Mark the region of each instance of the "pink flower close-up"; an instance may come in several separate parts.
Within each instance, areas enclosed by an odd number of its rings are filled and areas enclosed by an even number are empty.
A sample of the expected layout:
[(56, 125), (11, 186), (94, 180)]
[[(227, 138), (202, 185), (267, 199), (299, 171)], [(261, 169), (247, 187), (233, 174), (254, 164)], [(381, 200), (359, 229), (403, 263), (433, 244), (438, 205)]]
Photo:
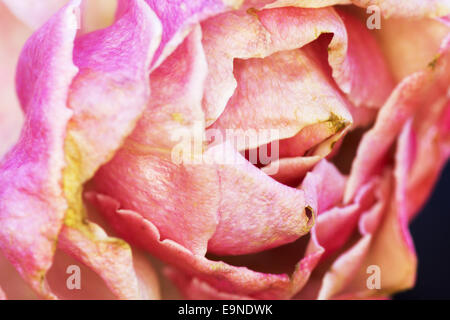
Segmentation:
[(170, 299), (219, 300), (386, 299), (415, 286), (419, 262), (409, 226), (427, 202), (450, 156), (450, 1), (444, 0), (41, 0), (0, 0), (0, 299), (24, 300), (33, 299)]

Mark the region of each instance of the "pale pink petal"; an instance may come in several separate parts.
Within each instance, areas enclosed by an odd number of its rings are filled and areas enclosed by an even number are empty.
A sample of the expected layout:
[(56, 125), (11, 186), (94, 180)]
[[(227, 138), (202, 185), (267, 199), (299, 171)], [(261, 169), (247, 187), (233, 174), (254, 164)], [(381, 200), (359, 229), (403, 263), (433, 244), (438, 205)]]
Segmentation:
[(147, 103), (147, 107), (128, 140), (135, 148), (141, 149), (144, 154), (147, 150), (165, 157), (170, 156), (173, 148), (189, 139), (203, 139), (204, 129), (204, 115), (201, 105), (203, 85), (207, 72), (207, 68), (203, 50), (201, 46), (201, 29), (197, 26), (177, 49), (156, 69), (151, 74), (151, 96)]
[[(383, 178), (381, 182), (376, 185), (375, 196), (375, 204), (355, 218), (359, 219), (359, 228), (360, 238), (348, 249), (341, 253), (324, 275), (318, 294), (318, 299), (335, 299), (342, 295), (342, 291), (346, 291), (344, 295), (350, 294), (361, 297), (361, 293), (354, 288), (348, 289), (356, 275), (361, 269), (364, 261), (370, 249), (371, 243), (378, 226), (382, 219), (383, 215), (387, 208), (389, 196), (391, 179), (388, 175)], [(360, 281), (365, 281), (359, 277), (355, 282)], [(359, 285), (364, 287), (365, 282)]]
[(111, 25), (114, 21), (114, 18), (117, 10), (117, 6), (120, 1), (114, 0), (83, 0), (81, 8), (81, 32), (86, 33), (107, 27)]
[(144, 1), (138, 0), (122, 3), (122, 10), (115, 23), (111, 27), (83, 35), (75, 41), (74, 60), (80, 71), (72, 84), (69, 102), (74, 114), (68, 125), (65, 148), (67, 165), (63, 177), (65, 196), (69, 205), (60, 237), (60, 248), (79, 260), (99, 274), (114, 294), (120, 299), (157, 298), (157, 294), (151, 291), (147, 292), (141, 290), (138, 276), (133, 267), (133, 257), (130, 247), (121, 240), (108, 237), (100, 227), (95, 224), (87, 222), (85, 209), (82, 200), (82, 186), (104, 162), (107, 162), (116, 149), (120, 146), (124, 138), (132, 131), (137, 120), (145, 109), (149, 94), (149, 76), (148, 71), (153, 54), (157, 47), (161, 30), (160, 23)]
[[(317, 39), (323, 33), (333, 33), (333, 38), (329, 44), (328, 59), (333, 71), (333, 76), (341, 89), (349, 95), (350, 100), (360, 103), (369, 96), (368, 105), (380, 104), (386, 96), (391, 85), (388, 74), (382, 60), (379, 56), (379, 50), (369, 51), (364, 47), (359, 46), (355, 43), (350, 45), (348, 40), (356, 40), (362, 37), (369, 39), (370, 47), (376, 49), (376, 45), (363, 24), (353, 20), (347, 23), (350, 29), (349, 38), (343, 22), (337, 13), (331, 8), (317, 9), (295, 8), (285, 8), (269, 9), (260, 11), (250, 10), (245, 13), (241, 11), (223, 14), (202, 23), (202, 28), (204, 32), (204, 45), (210, 71), (207, 79), (203, 106), (206, 114), (207, 125), (212, 124), (224, 110), (229, 100), (233, 95), (237, 85), (233, 72), (234, 67), (233, 59), (265, 58), (276, 52), (297, 49)], [(366, 54), (375, 55), (375, 64), (364, 63)], [(364, 79), (364, 74), (371, 74), (371, 80)]]
[(0, 300), (6, 300), (7, 298), (5, 294), (1, 288), (0, 286)]
[(277, 160), (273, 161), (268, 165), (260, 169), (277, 181), (286, 185), (293, 186), (303, 179), (308, 172), (321, 160), (321, 156), (311, 156), (309, 157), (302, 157), (284, 158)]
[[(346, 27), (348, 39), (348, 51), (347, 51), (351, 85), (348, 93), (350, 101), (357, 106), (380, 108), (388, 97), (394, 87), (394, 83), (384, 57), (376, 40), (364, 24), (351, 14), (344, 10), (337, 10)], [(366, 58), (370, 56), (370, 59)]]
[(332, 297), (345, 287), (350, 280), (359, 269), (366, 254), (369, 248), (371, 239), (371, 235), (367, 235), (351, 248), (342, 254), (333, 264), (329, 271), (325, 275), (317, 298), (320, 300), (324, 300)]
[(284, 186), (276, 182), (253, 166), (232, 148), (220, 145), (210, 149), (204, 156), (205, 163), (177, 165), (170, 160), (149, 154), (140, 154), (131, 149), (123, 148), (112, 161), (100, 169), (95, 178), (98, 191), (114, 197), (121, 202), (121, 207), (139, 212), (158, 227), (163, 237), (176, 241), (196, 254), (205, 254), (207, 247), (215, 253), (246, 253), (258, 251), (293, 241), (307, 232), (311, 226), (310, 215), (314, 215), (315, 205), (306, 199), (303, 191)]
[[(317, 144), (351, 124), (352, 118), (347, 109), (346, 103), (332, 84), (326, 73), (321, 70), (320, 62), (315, 59), (313, 50), (296, 50), (279, 52), (263, 59), (257, 58), (242, 60), (234, 59), (234, 76), (237, 83), (237, 87), (226, 108), (211, 128), (225, 131), (229, 129), (256, 130), (265, 130), (276, 129), (278, 133), (277, 138), (282, 139), (293, 137), (303, 129), (311, 128), (296, 138), (302, 142), (295, 142), (295, 150), (304, 147), (304, 151)], [(247, 148), (253, 148), (272, 141), (262, 141), (258, 138), (257, 145), (251, 145)], [(320, 126), (312, 126), (318, 123), (324, 123)], [(315, 134), (318, 130), (317, 141)], [(296, 155), (302, 155), (301, 151)]]
[(313, 224), (316, 211), (316, 204), (309, 198), (308, 190), (298, 190), (279, 184), (252, 165), (237, 153), (233, 157), (232, 150), (225, 149), (227, 164), (215, 166), (219, 177), (220, 199), (218, 214), (219, 222), (214, 234), (208, 244), (208, 250), (217, 254), (243, 254), (268, 249), (291, 242), (308, 232)]
[(318, 206), (317, 210), (319, 216), (326, 211), (331, 208), (340, 204), (341, 203), (346, 182), (346, 177), (343, 176), (334, 165), (323, 159), (318, 165), (314, 167), (313, 173), (320, 178), (324, 182), (318, 183), (316, 192), (318, 199)]
[[(196, 255), (172, 240), (162, 238), (155, 226), (139, 214), (130, 210), (120, 209), (117, 201), (103, 195), (91, 194), (87, 195), (101, 210), (115, 230), (126, 239), (133, 243), (143, 247), (173, 266), (188, 277), (196, 277), (224, 294), (237, 294), (255, 298), (287, 298), (299, 291), (306, 283), (309, 276), (321, 257), (323, 249), (317, 241), (315, 232), (312, 233), (312, 240), (303, 258), (298, 263), (294, 272), (290, 278), (285, 274), (263, 274), (241, 267), (235, 267), (219, 262), (210, 261), (201, 255)], [(337, 202), (342, 198), (344, 182), (338, 172), (330, 165), (323, 163), (317, 169), (317, 173), (308, 175), (303, 185), (303, 189), (308, 196), (308, 201), (314, 205), (318, 198), (322, 199), (324, 208), (334, 205), (330, 201)], [(319, 185), (323, 179), (322, 175), (333, 177), (335, 190), (329, 186)], [(234, 183), (227, 186), (228, 193), (239, 184)], [(115, 197), (122, 194), (124, 190), (119, 190)], [(232, 176), (232, 172), (227, 172), (228, 178)], [(254, 234), (242, 237), (247, 239)], [(247, 168), (251, 172), (257, 169)], [(255, 201), (246, 198), (246, 202)], [(126, 201), (127, 195), (120, 202)], [(234, 202), (239, 197), (233, 196)], [(259, 188), (264, 185), (261, 180)], [(242, 196), (243, 192), (238, 192)], [(246, 218), (241, 213), (241, 217)], [(141, 230), (138, 235), (137, 230)], [(290, 190), (286, 187), (285, 191)], [(288, 205), (292, 200), (287, 202)]]
[[(365, 297), (375, 295), (389, 295), (396, 292), (410, 288), (414, 285), (416, 274), (417, 260), (414, 248), (407, 227), (407, 217), (403, 215), (401, 208), (397, 207), (394, 201), (389, 204), (378, 229), (372, 239), (370, 247), (360, 268), (351, 282), (345, 289), (344, 292), (350, 292), (356, 296)], [(369, 290), (366, 283), (368, 277), (367, 268), (372, 265), (379, 266), (381, 274), (381, 286), (380, 290)]]
[[(381, 29), (373, 31), (376, 36), (391, 71), (396, 80), (400, 81), (405, 77), (413, 73), (424, 69), (435, 57), (443, 40), (450, 33), (450, 28), (442, 23), (430, 18), (417, 19), (397, 18), (381, 19)], [(410, 32), (413, 28), (416, 32)]]
[(447, 94), (448, 86), (450, 82), (449, 75), (449, 55), (448, 51), (450, 41), (446, 40), (442, 46), (441, 50), (437, 57), (431, 62), (426, 70), (418, 72), (404, 79), (395, 89), (386, 103), (381, 110), (374, 126), (370, 131), (365, 134), (358, 148), (356, 158), (352, 165), (352, 169), (346, 191), (345, 200), (348, 201), (352, 198), (358, 188), (373, 175), (379, 173), (384, 161), (387, 161), (387, 152), (408, 119), (412, 116), (420, 109), (428, 110), (427, 108)]
[[(353, 248), (346, 247), (355, 231), (358, 221), (365, 220), (364, 225), (368, 224), (367, 221), (379, 221), (384, 212), (390, 179), (385, 179), (381, 180), (376, 178), (361, 188), (355, 198), (354, 202), (343, 207), (333, 207), (329, 210), (319, 215), (317, 222), (312, 231), (317, 234), (317, 241), (323, 248), (322, 259), (305, 287), (295, 298), (298, 299), (335, 298), (334, 294), (339, 292), (342, 288), (347, 286), (359, 269), (358, 266), (364, 258), (368, 247), (367, 239), (363, 240)], [(361, 229), (361, 233), (364, 237), (368, 234)], [(375, 227), (375, 223), (370, 223), (370, 226)], [(349, 269), (355, 272), (347, 272)], [(340, 203), (334, 203), (335, 206)]]
[(152, 67), (155, 68), (159, 66), (165, 58), (171, 54), (183, 40), (194, 25), (211, 16), (213, 16), (225, 11), (236, 9), (241, 5), (243, 0), (187, 0), (175, 1), (145, 0), (158, 16), (162, 22), (163, 26), (163, 32), (160, 46), (154, 57)]
[(287, 274), (265, 274), (253, 271), (243, 267), (235, 267), (220, 261), (211, 261), (200, 255), (195, 255), (190, 251), (173, 241), (168, 239), (163, 240), (155, 226), (139, 214), (130, 210), (120, 209), (118, 202), (109, 197), (91, 193), (86, 195), (95, 205), (99, 207), (109, 222), (120, 235), (129, 241), (147, 250), (157, 257), (189, 275), (194, 275), (220, 291), (258, 298), (272, 299), (277, 298), (287, 298), (297, 291), (307, 280), (307, 276), (314, 267), (320, 256), (320, 248), (311, 251), (298, 265), (291, 281)]
[(352, 203), (343, 207), (332, 207), (318, 216), (317, 222), (314, 228), (321, 246), (325, 248), (325, 257), (330, 255), (343, 246), (349, 239), (358, 223), (358, 220), (362, 213), (364, 212), (374, 204), (375, 198), (374, 200), (373, 190), (375, 186), (375, 180), (371, 183), (369, 183), (359, 190), (358, 195)]
[[(19, 142), (5, 157), (0, 165), (0, 218), (2, 226), (0, 233), (0, 246), (4, 254), (36, 291), (46, 296), (51, 295), (44, 283), (45, 274), (50, 267), (58, 233), (61, 227), (67, 206), (61, 186), (62, 172), (65, 165), (63, 152), (66, 126), (72, 112), (66, 106), (70, 84), (77, 70), (72, 61), (73, 42), (77, 27), (74, 11), (80, 1), (73, 1), (61, 10), (30, 38), (24, 48), (19, 62), (18, 79), (25, 77), (30, 81), (25, 87), (18, 86), (19, 92), (28, 91), (21, 100), (27, 104), (22, 106), (26, 113), (26, 124), (23, 128)], [(52, 40), (44, 41), (48, 36)], [(24, 83), (19, 79), (18, 84)], [(26, 73), (33, 76), (26, 77)]]

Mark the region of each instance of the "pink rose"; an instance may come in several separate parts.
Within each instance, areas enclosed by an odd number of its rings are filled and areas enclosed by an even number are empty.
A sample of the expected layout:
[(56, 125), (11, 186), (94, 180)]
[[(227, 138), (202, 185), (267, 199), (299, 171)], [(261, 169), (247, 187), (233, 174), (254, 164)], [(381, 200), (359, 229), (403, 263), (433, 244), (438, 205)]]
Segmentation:
[[(44, 1), (39, 10), (30, 10), (25, 1), (5, 1), (0, 10), (9, 35), (0, 46), (5, 68), (0, 125), (0, 250), (0, 268), (7, 268), (8, 279), (0, 279), (6, 297), (25, 298), (33, 295), (27, 285), (41, 298), (110, 298), (131, 299), (160, 298), (159, 287), (147, 253), (165, 262), (164, 276), (170, 278), (186, 299), (321, 299), (381, 298), (414, 286), (417, 261), (407, 224), (424, 204), (450, 153), (450, 68), (449, 5), (447, 1), (388, 1), (332, 0), (319, 2), (306, 0), (201, 0), (195, 1), (119, 0), (114, 20), (107, 28), (111, 1), (97, 7), (88, 1)], [(76, 294), (66, 288), (67, 265), (82, 265), (87, 288)], [(378, 291), (369, 286), (370, 269), (381, 273)], [(13, 64), (21, 49), (16, 72), (17, 103), (12, 92)], [(376, 20), (377, 11), (387, 18)], [(25, 117), (22, 126), (20, 107)]]

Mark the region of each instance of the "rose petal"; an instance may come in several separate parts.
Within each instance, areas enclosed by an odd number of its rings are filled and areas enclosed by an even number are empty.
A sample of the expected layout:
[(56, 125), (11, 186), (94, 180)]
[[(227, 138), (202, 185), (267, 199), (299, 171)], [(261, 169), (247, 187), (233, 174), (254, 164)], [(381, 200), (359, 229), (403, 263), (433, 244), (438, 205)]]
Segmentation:
[(157, 51), (153, 59), (152, 68), (155, 69), (161, 64), (163, 60), (171, 54), (183, 40), (193, 26), (199, 22), (207, 18), (228, 10), (235, 9), (241, 5), (242, 0), (199, 0), (193, 1), (185, 0), (173, 2), (169, 1), (151, 0), (145, 0), (158, 16), (162, 22), (163, 28), (163, 32), (160, 46)]
[[(313, 53), (298, 48), (297, 50), (280, 52), (263, 59), (234, 60), (234, 75), (238, 86), (229, 101), (226, 108), (211, 128), (221, 130), (225, 133), (227, 129), (258, 130), (256, 131), (275, 129), (279, 132), (276, 138), (283, 139), (292, 137), (308, 126), (323, 122), (323, 126), (315, 130), (321, 133), (317, 136), (325, 139), (351, 124), (352, 118), (346, 107), (346, 103), (340, 96), (321, 69), (320, 64), (313, 58)], [(300, 143), (296, 143), (296, 149), (306, 143), (305, 150), (316, 143), (307, 141), (317, 137), (313, 134), (305, 134), (298, 139), (305, 139)], [(248, 148), (253, 148), (272, 141), (257, 140), (258, 145), (249, 145)]]
[[(329, 46), (329, 62), (333, 70), (333, 76), (341, 89), (345, 92), (350, 94), (350, 99), (360, 103), (364, 96), (358, 97), (354, 95), (359, 93), (353, 90), (353, 86), (360, 85), (364, 86), (363, 93), (368, 95), (372, 94), (384, 96), (390, 84), (386, 82), (386, 70), (382, 68), (376, 72), (372, 65), (363, 62), (358, 58), (369, 53), (362, 47), (354, 45), (348, 46), (348, 38), (344, 23), (332, 8), (316, 9), (294, 8), (290, 7), (258, 11), (250, 10), (247, 14), (240, 12), (227, 13), (208, 20), (201, 25), (205, 35), (203, 41), (210, 71), (206, 85), (204, 103), (207, 125), (211, 124), (219, 117), (236, 88), (236, 81), (233, 76), (233, 59), (264, 58), (276, 52), (299, 48), (311, 42), (324, 33), (330, 33), (334, 34)], [(353, 29), (357, 22), (350, 24), (352, 39), (359, 37), (361, 32), (363, 36), (370, 37), (362, 24)], [(370, 81), (359, 81), (367, 72), (372, 74), (378, 80)], [(375, 61), (377, 66), (382, 65), (382, 60), (377, 57)], [(371, 98), (370, 103), (374, 101), (379, 102), (381, 98)], [(371, 40), (371, 47), (375, 47), (375, 42)], [(384, 83), (381, 90), (379, 83)]]
[(366, 107), (380, 108), (388, 97), (394, 87), (394, 83), (382, 52), (376, 40), (364, 24), (359, 21), (356, 17), (344, 10), (337, 10), (345, 25), (348, 37), (348, 50), (347, 54), (351, 72), (350, 79), (351, 83), (349, 92), (347, 92), (352, 103), (358, 106), (364, 105)]
[[(110, 163), (100, 169), (95, 178), (96, 188), (99, 192), (109, 195), (120, 201), (122, 207), (139, 212), (158, 227), (163, 237), (173, 240), (197, 254), (204, 255), (207, 248), (217, 253), (246, 253), (259, 251), (293, 241), (308, 231), (312, 225), (307, 210), (314, 210), (314, 205), (306, 201), (303, 190), (296, 190), (279, 184), (254, 167), (230, 147), (219, 145), (209, 150), (204, 156), (205, 163), (197, 165), (193, 164), (177, 165), (170, 160), (149, 154), (138, 154), (132, 150), (122, 149)], [(310, 209), (301, 209), (310, 205)]]
[[(375, 192), (375, 204), (355, 218), (359, 219), (359, 232), (361, 236), (350, 248), (341, 253), (328, 270), (323, 277), (320, 289), (318, 293), (318, 299), (334, 299), (344, 295), (349, 295), (363, 297), (359, 291), (354, 288), (348, 289), (356, 275), (360, 271), (364, 261), (370, 249), (374, 235), (386, 209), (387, 209), (391, 181), (389, 176), (385, 176), (380, 183), (377, 184)], [(354, 282), (361, 281), (360, 287), (366, 284), (363, 279), (359, 279)]]
[(386, 157), (386, 153), (408, 119), (416, 113), (418, 109), (431, 105), (436, 101), (447, 94), (448, 85), (450, 81), (449, 77), (448, 48), (450, 48), (450, 42), (447, 38), (444, 42), (437, 58), (431, 62), (426, 70), (414, 74), (404, 79), (395, 89), (386, 103), (381, 110), (374, 126), (370, 131), (365, 134), (358, 148), (356, 157), (352, 165), (352, 169), (347, 187), (345, 198), (346, 202), (350, 200), (360, 185), (361, 185), (380, 170), (383, 161)]
[[(418, 19), (413, 20), (405, 18), (391, 18), (381, 21), (381, 29), (373, 31), (376, 36), (388, 63), (389, 67), (397, 81), (401, 81), (405, 77), (413, 73), (424, 69), (430, 61), (434, 59), (444, 38), (449, 34), (450, 28), (442, 23), (430, 18)], [(412, 28), (418, 32), (411, 33)]]
[[(235, 267), (219, 262), (210, 261), (199, 255), (195, 255), (172, 240), (161, 238), (160, 234), (153, 224), (134, 211), (121, 209), (118, 202), (106, 196), (92, 193), (88, 196), (102, 211), (116, 231), (129, 241), (145, 248), (160, 258), (174, 266), (189, 277), (193, 276), (213, 287), (224, 294), (229, 293), (234, 294), (238, 293), (247, 297), (260, 298), (285, 298), (293, 295), (304, 286), (310, 274), (322, 255), (323, 249), (315, 240), (315, 234), (313, 231), (311, 243), (303, 258), (297, 265), (290, 281), (287, 275), (265, 274), (252, 271), (242, 267)], [(318, 192), (324, 200), (323, 204), (325, 207), (331, 205), (326, 202), (334, 198), (342, 197), (343, 187), (336, 194), (328, 187), (316, 185), (323, 181), (319, 176), (311, 179), (314, 175), (309, 174), (303, 185), (310, 202), (314, 203), (316, 197), (313, 192)], [(340, 181), (337, 171), (324, 164), (318, 167), (318, 173), (332, 177), (335, 176), (336, 181)], [(232, 191), (231, 184), (226, 190)], [(336, 189), (342, 183), (335, 184)], [(141, 230), (138, 237), (136, 230)], [(234, 188), (239, 184), (233, 183)], [(250, 235), (242, 238), (248, 239)], [(120, 201), (126, 201), (126, 197)], [(236, 202), (237, 197), (233, 197)], [(246, 202), (251, 201), (246, 198)], [(118, 194), (122, 194), (121, 190)]]
[(216, 166), (220, 188), (219, 221), (214, 234), (208, 243), (208, 250), (217, 254), (242, 254), (255, 252), (279, 246), (293, 241), (307, 233), (313, 224), (316, 206), (308, 197), (307, 190), (298, 190), (279, 184), (237, 154), (232, 155), (232, 151), (224, 150), (228, 157), (225, 165)]
[(281, 299), (290, 297), (301, 288), (307, 280), (307, 277), (320, 257), (320, 248), (313, 249), (298, 263), (296, 271), (290, 280), (287, 274), (265, 274), (252, 271), (244, 267), (235, 267), (222, 262), (211, 261), (199, 255), (195, 255), (190, 251), (173, 241), (168, 239), (163, 240), (155, 226), (139, 214), (130, 210), (120, 209), (118, 202), (111, 198), (100, 194), (90, 193), (86, 195), (93, 204), (99, 207), (115, 230), (127, 240), (145, 249), (176, 268), (190, 275), (194, 275), (220, 291), (263, 299)]
[[(28, 40), (21, 54), (18, 71), (19, 92), (30, 91), (21, 98), (26, 115), (26, 124), (22, 131), (19, 142), (5, 157), (0, 165), (0, 177), (2, 188), (0, 192), (0, 218), (2, 225), (0, 232), (0, 247), (6, 256), (35, 290), (45, 296), (51, 296), (43, 281), (46, 272), (50, 267), (58, 233), (61, 227), (67, 205), (64, 199), (61, 188), (62, 170), (65, 164), (63, 149), (66, 125), (71, 113), (66, 104), (70, 84), (77, 70), (72, 61), (73, 42), (76, 31), (76, 18), (74, 11), (80, 1), (73, 1), (62, 9)], [(20, 87), (22, 76), (29, 80), (26, 86)], [(47, 36), (51, 37), (52, 41), (43, 41)]]
[[(3, 162), (2, 176), (7, 187), (0, 196), (7, 199), (1, 201), (5, 220), (2, 237), (7, 237), (5, 244), (1, 244), (6, 255), (38, 293), (45, 297), (55, 297), (44, 283), (45, 275), (51, 263), (57, 236), (63, 222), (64, 226), (59, 239), (65, 249), (97, 271), (119, 298), (136, 298), (141, 294), (132, 265), (130, 248), (120, 240), (106, 237), (98, 227), (86, 221), (81, 195), (82, 185), (121, 143), (122, 139), (130, 132), (145, 106), (149, 94), (148, 70), (153, 53), (157, 48), (160, 23), (143, 0), (130, 1), (115, 24), (110, 28), (86, 35), (76, 40), (75, 49), (73, 43), (77, 25), (74, 9), (80, 2), (74, 2), (63, 9), (30, 39), (20, 59), (17, 81), (19, 97), (28, 119), (21, 140)], [(111, 249), (114, 245), (116, 249), (109, 252), (118, 259), (94, 259), (97, 252), (106, 244)], [(33, 224), (29, 224), (29, 215), (22, 226), (17, 211), (33, 212)], [(76, 69), (72, 62), (72, 55), (80, 71), (74, 79)], [(28, 229), (24, 232), (12, 232), (18, 228), (24, 230), (25, 225)], [(132, 102), (133, 108), (122, 108)], [(126, 282), (134, 280), (135, 285), (131, 286)], [(139, 55), (133, 51), (140, 47)], [(11, 240), (14, 247), (7, 247)], [(43, 41), (48, 36), (52, 41)], [(124, 267), (129, 269), (123, 275)], [(68, 100), (70, 109), (65, 107)]]
[[(368, 251), (358, 271), (350, 284), (348, 284), (343, 293), (344, 295), (348, 292), (355, 296), (365, 297), (374, 295), (378, 296), (389, 295), (396, 292), (410, 288), (414, 285), (417, 265), (417, 259), (410, 235), (407, 228), (408, 219), (397, 205), (392, 200), (388, 205), (384, 216), (376, 233), (373, 237)], [(379, 266), (381, 274), (381, 286), (380, 290), (371, 290), (367, 288), (366, 282), (369, 276), (367, 273), (367, 268), (372, 265)]]
[(439, 175), (450, 155), (450, 132), (448, 123), (450, 123), (450, 101), (447, 97), (443, 97), (427, 108), (418, 109), (418, 114), (412, 119), (405, 126), (398, 140), (398, 149), (396, 155), (397, 166), (396, 171), (399, 188), (403, 189), (401, 195), (405, 199), (400, 199), (406, 216), (410, 219), (419, 212), (420, 207), (424, 204), (437, 180)]
[[(133, 268), (132, 254), (129, 246), (119, 239), (108, 238), (100, 227), (92, 223), (86, 222), (86, 213), (82, 201), (82, 186), (95, 172), (99, 166), (108, 160), (124, 139), (132, 130), (137, 120), (144, 110), (149, 94), (148, 67), (158, 44), (160, 29), (159, 21), (142, 0), (121, 3), (122, 12), (111, 27), (84, 35), (76, 40), (74, 52), (74, 59), (80, 71), (72, 84), (69, 102), (74, 114), (68, 125), (65, 147), (67, 166), (64, 171), (63, 179), (65, 196), (69, 206), (60, 237), (61, 248), (80, 260), (99, 274), (114, 294), (121, 299), (156, 298), (156, 294), (150, 294), (141, 290), (137, 274)], [(100, 256), (97, 252), (106, 252)]]
[(165, 60), (163, 64), (151, 73), (151, 97), (147, 103), (147, 107), (137, 124), (135, 129), (128, 139), (128, 143), (132, 144), (134, 148), (140, 149), (144, 152), (149, 151), (166, 157), (171, 154), (173, 148), (189, 138), (202, 140), (204, 132), (204, 115), (201, 105), (203, 84), (207, 73), (207, 68), (203, 50), (201, 46), (201, 31), (198, 25), (176, 50)]

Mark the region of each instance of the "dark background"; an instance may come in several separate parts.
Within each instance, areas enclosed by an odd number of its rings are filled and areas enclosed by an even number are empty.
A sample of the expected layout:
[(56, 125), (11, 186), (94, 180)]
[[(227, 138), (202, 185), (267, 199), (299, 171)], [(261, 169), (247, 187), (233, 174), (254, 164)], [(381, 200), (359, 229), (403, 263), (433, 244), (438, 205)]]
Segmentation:
[(410, 299), (450, 299), (450, 162), (444, 170), (436, 187), (432, 195), (427, 204), (422, 211), (413, 221), (410, 228), (418, 256), (418, 271), (416, 285), (413, 289), (396, 295), (395, 299), (399, 300)]

